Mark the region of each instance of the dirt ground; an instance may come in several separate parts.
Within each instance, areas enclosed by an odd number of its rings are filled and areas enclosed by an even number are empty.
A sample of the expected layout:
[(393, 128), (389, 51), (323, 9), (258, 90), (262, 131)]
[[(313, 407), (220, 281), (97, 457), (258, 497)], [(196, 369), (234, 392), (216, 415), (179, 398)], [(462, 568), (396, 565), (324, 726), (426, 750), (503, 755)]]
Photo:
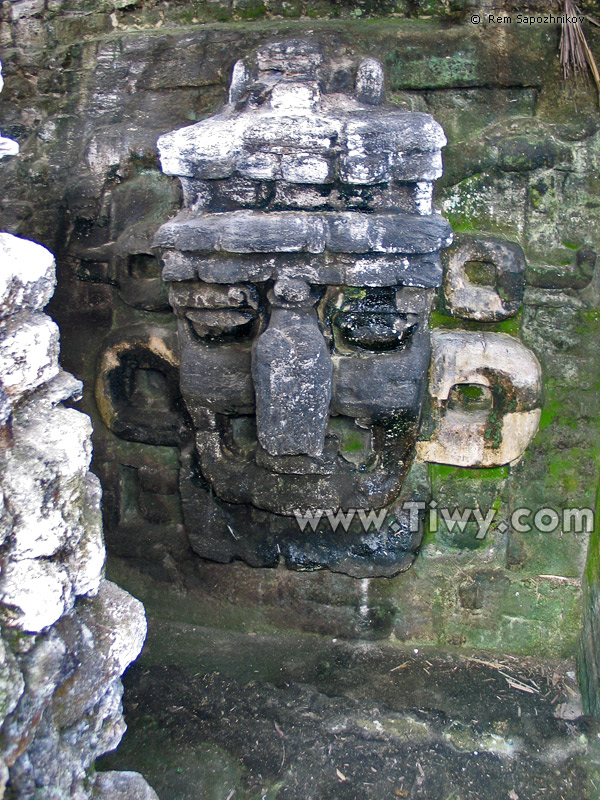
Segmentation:
[(99, 769), (130, 769), (143, 772), (162, 800), (379, 800), (390, 798), (445, 800), (600, 800), (600, 724), (582, 715), (573, 662), (537, 662), (530, 660), (401, 648), (369, 642), (350, 642), (313, 636), (272, 636), (225, 631), (150, 620), (149, 638), (141, 659), (126, 673), (124, 702), (128, 731), (119, 750), (100, 761)]

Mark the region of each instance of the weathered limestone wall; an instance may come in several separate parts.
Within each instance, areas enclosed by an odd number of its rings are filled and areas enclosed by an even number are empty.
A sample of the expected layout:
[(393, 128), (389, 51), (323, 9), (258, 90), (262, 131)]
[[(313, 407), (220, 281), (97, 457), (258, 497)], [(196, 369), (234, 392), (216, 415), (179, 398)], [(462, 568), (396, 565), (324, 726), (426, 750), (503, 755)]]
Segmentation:
[(42, 311), (55, 289), (55, 265), (51, 252), (32, 242), (4, 233), (0, 234), (0, 654), (0, 798), (157, 798), (141, 776), (135, 773), (94, 774), (94, 759), (117, 746), (125, 728), (121, 705), (121, 674), (141, 650), (147, 630), (142, 604), (103, 577), (105, 555), (101, 523), (99, 479), (89, 471), (92, 432), (89, 417), (64, 404), (81, 393), (81, 383), (58, 366), (59, 336), (57, 325)]
[[(5, 191), (2, 226), (34, 236), (57, 251), (59, 285), (52, 309), (62, 328), (64, 365), (85, 382), (83, 406), (95, 422), (95, 469), (103, 483), (106, 532), (116, 571), (160, 614), (175, 619), (268, 629), (292, 628), (345, 636), (390, 636), (404, 643), (483, 648), (505, 652), (571, 656), (578, 650), (585, 613), (584, 683), (591, 698), (597, 684), (593, 665), (598, 653), (592, 602), (598, 591), (596, 548), (590, 551), (585, 596), (582, 590), (590, 534), (559, 528), (521, 533), (511, 522), (517, 508), (595, 508), (599, 453), (598, 406), (598, 178), (600, 139), (596, 94), (588, 83), (564, 84), (557, 56), (558, 25), (472, 25), (467, 4), (307, 3), (48, 3), (22, 2), (3, 6), (0, 45), (5, 65), (4, 132), (21, 142), (23, 158), (2, 167)], [(456, 248), (475, 247), (480, 239), (521, 246), (526, 264), (524, 302), (516, 317), (493, 321), (460, 318), (442, 291), (432, 327), (512, 334), (535, 353), (542, 367), (545, 392), (539, 433), (519, 462), (487, 470), (423, 465), (419, 476), (439, 505), (496, 509), (494, 523), (483, 539), (472, 526), (431, 525), (414, 568), (397, 578), (358, 582), (341, 575), (265, 570), (195, 561), (183, 530), (177, 487), (180, 446), (186, 427), (173, 358), (174, 325), (151, 244), (154, 231), (180, 207), (179, 186), (159, 171), (155, 148), (157, 136), (207, 116), (224, 102), (232, 64), (266, 41), (309, 31), (339, 58), (368, 54), (384, 61), (388, 98), (403, 108), (430, 112), (443, 126), (449, 141), (435, 198), (456, 231)], [(124, 375), (144, 367), (110, 431), (102, 422), (94, 397), (96, 373), (110, 348), (122, 353)], [(585, 30), (593, 50), (600, 59), (598, 31), (589, 25)]]

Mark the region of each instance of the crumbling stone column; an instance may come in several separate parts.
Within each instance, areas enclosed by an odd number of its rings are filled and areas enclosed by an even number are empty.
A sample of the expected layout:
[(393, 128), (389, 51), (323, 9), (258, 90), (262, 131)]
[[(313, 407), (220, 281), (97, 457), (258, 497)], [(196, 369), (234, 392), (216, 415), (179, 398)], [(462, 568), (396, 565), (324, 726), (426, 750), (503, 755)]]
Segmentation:
[(4, 233), (0, 235), (0, 688), (0, 798), (153, 798), (157, 796), (138, 774), (107, 773), (96, 778), (92, 769), (95, 758), (116, 747), (125, 729), (121, 706), (121, 674), (141, 650), (147, 628), (142, 604), (102, 576), (105, 554), (101, 528), (99, 480), (88, 470), (91, 456), (91, 423), (87, 416), (63, 404), (81, 393), (81, 383), (58, 367), (59, 337), (57, 325), (41, 311), (54, 291), (55, 273), (53, 256), (40, 245)]

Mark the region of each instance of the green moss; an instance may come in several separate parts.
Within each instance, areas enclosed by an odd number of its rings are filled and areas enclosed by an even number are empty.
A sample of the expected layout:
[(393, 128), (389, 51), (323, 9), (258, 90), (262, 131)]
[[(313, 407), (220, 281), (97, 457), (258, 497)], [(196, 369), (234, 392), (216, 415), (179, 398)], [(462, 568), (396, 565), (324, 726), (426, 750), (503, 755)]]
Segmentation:
[[(585, 571), (585, 579), (590, 586), (600, 587), (600, 513), (598, 513), (600, 506), (600, 482), (597, 489), (595, 508), (596, 512), (595, 517), (595, 525), (589, 540), (588, 553)], [(586, 609), (587, 613), (593, 612), (593, 609)], [(600, 662), (600, 652), (598, 658)]]
[(268, 12), (266, 7), (262, 0), (234, 0), (234, 13), (240, 18), (247, 21), (257, 20), (267, 16)]
[(363, 443), (358, 435), (353, 436), (349, 436), (344, 443), (344, 449), (350, 452), (354, 451), (358, 451), (363, 449)]
[(563, 407), (561, 401), (557, 395), (556, 388), (556, 381), (550, 378), (546, 382), (544, 389), (544, 401), (541, 414), (539, 426), (540, 431), (551, 425), (554, 421), (561, 413)]
[(438, 464), (430, 464), (429, 468), (432, 481), (437, 480), (441, 480), (450, 478), (454, 480), (464, 481), (468, 480), (483, 481), (501, 481), (508, 477), (509, 473), (509, 466), (504, 466), (485, 468), (472, 468), (460, 467)]
[(439, 327), (450, 329), (461, 329), (475, 331), (504, 332), (514, 336), (519, 334), (521, 326), (522, 316), (522, 311), (512, 318), (497, 322), (480, 322), (471, 320), (467, 320), (452, 316), (439, 311), (433, 311), (430, 316), (430, 329), (434, 329)]

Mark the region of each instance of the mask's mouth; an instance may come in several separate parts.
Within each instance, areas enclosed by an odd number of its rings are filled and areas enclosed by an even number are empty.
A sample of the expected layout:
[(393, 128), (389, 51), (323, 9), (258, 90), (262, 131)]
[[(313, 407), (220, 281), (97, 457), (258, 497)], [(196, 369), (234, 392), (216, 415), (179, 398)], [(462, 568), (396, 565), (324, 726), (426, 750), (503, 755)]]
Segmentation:
[(374, 440), (377, 436), (371, 426), (361, 426), (353, 419), (342, 416), (330, 417), (327, 427), (323, 452), (320, 456), (298, 455), (287, 455), (275, 456), (268, 453), (260, 444), (258, 440), (255, 416), (221, 417), (221, 435), (223, 446), (223, 455), (230, 460), (252, 462), (268, 471), (282, 474), (315, 475), (330, 475), (337, 472), (369, 472), (377, 467), (378, 459)]

